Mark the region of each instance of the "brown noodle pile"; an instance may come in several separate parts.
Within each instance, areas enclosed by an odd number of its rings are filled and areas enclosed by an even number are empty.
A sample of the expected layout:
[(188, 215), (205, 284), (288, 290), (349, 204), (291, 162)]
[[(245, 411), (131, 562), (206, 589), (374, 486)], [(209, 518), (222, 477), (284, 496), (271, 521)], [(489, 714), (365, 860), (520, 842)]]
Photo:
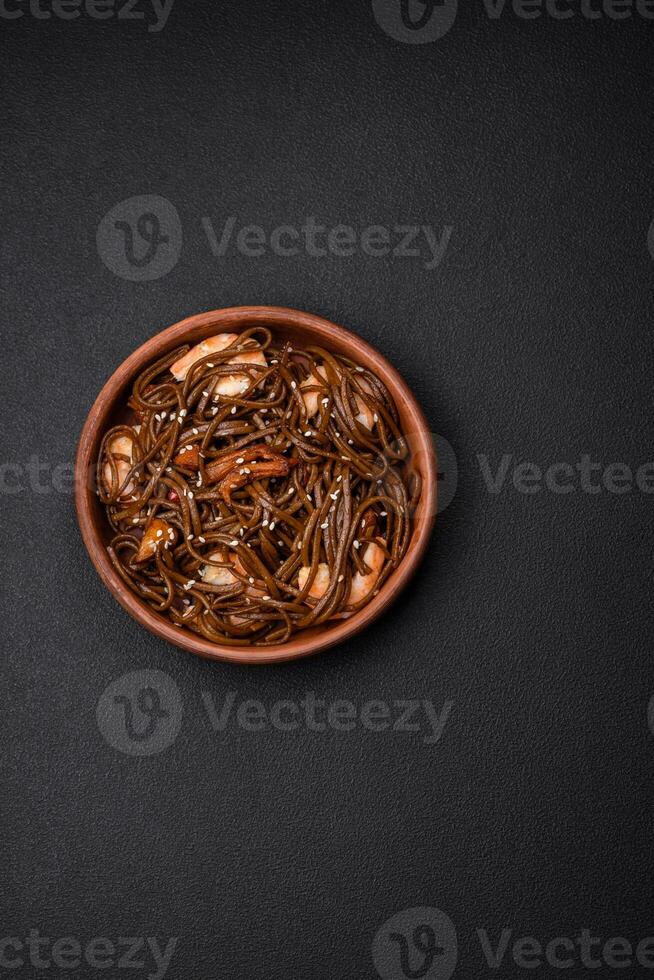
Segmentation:
[(404, 555), (408, 544), (411, 515), (420, 494), (420, 479), (408, 464), (409, 448), (398, 426), (398, 414), (387, 389), (374, 374), (343, 357), (314, 346), (300, 350), (275, 342), (267, 329), (258, 328), (210, 339), (192, 349), (181, 347), (145, 370), (136, 380), (128, 404), (134, 414), (134, 424), (114, 427), (103, 438), (98, 465), (98, 493), (115, 534), (108, 549), (112, 564), (131, 590), (174, 623), (221, 644), (279, 644), (301, 629), (350, 615), (371, 600)]

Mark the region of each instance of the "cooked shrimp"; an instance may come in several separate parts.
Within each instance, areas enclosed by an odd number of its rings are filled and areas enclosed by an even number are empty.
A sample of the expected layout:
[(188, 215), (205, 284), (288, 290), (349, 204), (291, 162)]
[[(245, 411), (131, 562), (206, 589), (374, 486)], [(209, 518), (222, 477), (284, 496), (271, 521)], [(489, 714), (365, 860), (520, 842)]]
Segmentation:
[[(240, 581), (228, 568), (206, 565), (200, 572), (201, 578), (209, 584), (218, 585), (232, 585)], [(233, 552), (229, 552), (227, 558), (242, 575), (246, 574), (245, 570), (238, 557)], [(249, 584), (244, 589), (246, 595), (260, 597), (265, 593)], [(228, 618), (235, 627), (248, 623), (245, 617), (233, 615)], [(225, 552), (215, 552), (208, 557), (219, 561), (225, 561)]]
[[(133, 463), (133, 441), (128, 435), (117, 436), (108, 443), (107, 450), (109, 454), (128, 458), (129, 459), (118, 458), (114, 460), (117, 472), (118, 486), (122, 485)], [(103, 473), (107, 486), (111, 486), (112, 472), (112, 466), (108, 461), (104, 467)], [(131, 480), (120, 493), (121, 499), (130, 496), (135, 488)], [(137, 434), (142, 426), (136, 425), (134, 429)]]
[[(320, 390), (309, 390), (302, 394), (305, 407), (307, 418), (311, 418), (318, 413), (319, 403), (324, 396)], [(355, 417), (362, 425), (371, 430), (374, 423), (373, 414), (361, 396), (355, 393), (354, 398), (359, 411)], [(310, 374), (305, 382), (300, 385), (300, 389), (310, 388), (313, 386), (321, 384), (321, 380), (327, 380), (327, 372), (323, 366), (319, 365), (316, 369), (321, 378), (316, 378), (315, 374)], [(374, 394), (364, 379), (360, 379), (359, 384), (368, 394)]]
[[(200, 573), (202, 580), (208, 584), (219, 586), (231, 585), (239, 581), (237, 577), (226, 567), (219, 567), (212, 565), (205, 565), (202, 569)], [(217, 561), (225, 561), (225, 556), (223, 552), (215, 552), (208, 556), (211, 559)], [(231, 553), (227, 559), (233, 563), (234, 557)]]
[(165, 520), (158, 518), (154, 518), (146, 529), (139, 548), (133, 560), (138, 563), (152, 559), (160, 547), (168, 547), (175, 541), (175, 533), (172, 527)]
[(347, 604), (358, 604), (373, 591), (385, 562), (385, 555), (383, 550), (375, 541), (371, 541), (366, 546), (362, 553), (363, 562), (371, 569), (370, 573), (364, 575), (357, 571), (353, 576)]
[[(355, 402), (359, 411), (355, 418), (367, 429), (372, 430), (374, 422), (374, 416), (363, 399), (359, 395), (355, 393)], [(372, 390), (367, 382), (362, 377), (359, 381), (361, 388), (369, 394), (373, 394)]]
[[(319, 563), (316, 574), (309, 590), (308, 595), (314, 598), (319, 599), (323, 597), (329, 588), (330, 580), (329, 566), (325, 563)], [(298, 587), (303, 590), (309, 577), (310, 569), (307, 565), (299, 569), (298, 578)]]
[[(214, 336), (206, 339), (191, 349), (171, 366), (171, 372), (178, 381), (184, 380), (188, 372), (194, 363), (212, 353), (217, 353), (225, 349), (238, 339), (238, 335), (228, 333)], [(250, 380), (246, 374), (237, 374), (223, 376), (217, 381), (213, 390), (213, 397), (216, 401), (218, 396), (235, 397), (242, 393), (250, 385)], [(230, 359), (228, 363), (250, 363), (267, 367), (267, 362), (262, 351), (242, 351)]]
[[(310, 418), (316, 415), (318, 411), (319, 402), (323, 395), (320, 390), (304, 391), (302, 395), (305, 407), (307, 418)], [(300, 386), (301, 390), (321, 383), (321, 380), (326, 380), (327, 376), (326, 369), (322, 366), (318, 366), (317, 371), (321, 378), (317, 378), (312, 373), (308, 377)]]
[[(229, 568), (210, 565), (205, 565), (200, 573), (202, 579), (209, 584), (218, 585), (231, 585), (241, 581)], [(211, 559), (217, 561), (229, 561), (241, 575), (246, 575), (247, 573), (238, 556), (233, 552), (229, 552), (226, 556), (224, 551), (217, 551), (208, 556)], [(251, 583), (245, 587), (245, 592), (249, 595), (256, 596), (260, 596), (264, 594), (261, 590), (256, 588)]]

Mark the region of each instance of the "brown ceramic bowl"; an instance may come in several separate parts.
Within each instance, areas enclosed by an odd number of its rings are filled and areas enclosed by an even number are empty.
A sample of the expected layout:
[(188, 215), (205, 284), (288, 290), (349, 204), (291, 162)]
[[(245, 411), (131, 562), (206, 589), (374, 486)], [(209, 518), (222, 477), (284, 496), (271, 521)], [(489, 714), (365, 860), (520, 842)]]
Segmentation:
[[(318, 316), (288, 308), (259, 306), (230, 308), (202, 313), (183, 320), (151, 338), (122, 363), (105, 384), (89, 414), (81, 434), (76, 460), (76, 508), (82, 536), (92, 561), (108, 589), (131, 616), (157, 636), (176, 646), (206, 658), (244, 663), (271, 663), (291, 660), (319, 652), (351, 638), (378, 617), (400, 593), (416, 570), (427, 545), (436, 513), (436, 459), (427, 423), (414, 397), (401, 377), (382, 355), (353, 333)], [(290, 339), (298, 345), (314, 344), (347, 356), (376, 373), (391, 392), (400, 415), (402, 429), (410, 444), (416, 468), (420, 471), (423, 482), (422, 496), (412, 521), (412, 532), (408, 549), (401, 563), (369, 604), (348, 619), (320, 625), (297, 634), (286, 643), (267, 647), (246, 646), (234, 647), (214, 643), (175, 626), (167, 619), (155, 612), (126, 587), (111, 565), (106, 548), (112, 532), (88, 475), (94, 472), (101, 439), (108, 428), (128, 418), (125, 403), (134, 378), (149, 364), (184, 343), (195, 344), (208, 336), (222, 332), (238, 332), (255, 325), (266, 325), (279, 337)]]

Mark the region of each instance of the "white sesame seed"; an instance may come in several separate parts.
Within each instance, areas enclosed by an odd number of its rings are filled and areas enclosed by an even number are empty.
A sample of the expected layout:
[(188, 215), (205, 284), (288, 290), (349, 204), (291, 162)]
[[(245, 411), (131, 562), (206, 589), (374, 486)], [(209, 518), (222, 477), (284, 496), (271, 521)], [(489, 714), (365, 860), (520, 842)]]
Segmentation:
[(380, 515), (380, 516), (385, 517), (387, 516), (387, 512), (386, 511), (382, 511)]
[(283, 542), (280, 540), (278, 540), (277, 543), (279, 547), (283, 547)]
[(218, 407), (214, 406), (211, 410), (213, 415), (215, 416), (218, 413), (219, 409)]
[(267, 595), (265, 595), (261, 598), (265, 601), (271, 601), (271, 597)]
[(160, 416), (163, 421), (167, 416), (167, 412), (166, 411), (162, 411)]
[(237, 409), (236, 406), (232, 406), (231, 410), (231, 414), (236, 414)]
[(169, 538), (172, 540), (174, 537), (174, 532), (172, 528), (169, 528), (168, 533)]
[(242, 471), (242, 472), (246, 474), (250, 474), (251, 472), (250, 468), (246, 467), (244, 467)]
[(139, 523), (139, 517), (135, 517), (132, 519), (132, 523), (136, 524)]
[(199, 434), (199, 430), (195, 427), (193, 427), (192, 432), (194, 434)]
[(160, 528), (156, 533), (156, 537), (159, 538), (163, 537), (163, 532)]
[(271, 521), (269, 527), (271, 531), (273, 530), (275, 526), (275, 522), (273, 521)]
[(190, 579), (186, 582), (183, 587), (185, 590), (189, 590), (191, 588), (196, 584), (195, 580)]
[(329, 403), (329, 398), (325, 397), (326, 398), (323, 398), (321, 403), (322, 403), (323, 406), (327, 406)]
[(262, 523), (263, 528), (264, 527), (267, 527), (269, 523), (268, 520), (264, 520)]
[(189, 490), (187, 495), (189, 499), (193, 499), (194, 494), (193, 493), (193, 492)]
[(357, 366), (356, 369), (357, 372), (362, 373), (363, 373), (364, 369), (363, 367), (359, 366)]
[(193, 450), (193, 446), (190, 444), (185, 447), (185, 451), (191, 451)]
[(336, 500), (338, 495), (339, 490), (334, 493), (331, 493), (330, 495), (331, 499)]
[(329, 525), (328, 526), (328, 522), (325, 522), (320, 525), (320, 526), (322, 529), (326, 529)]
[(252, 584), (253, 584), (255, 580), (254, 579), (251, 575), (248, 579), (249, 583)]
[(353, 545), (355, 549), (359, 549), (360, 545), (360, 543), (359, 541), (355, 539), (353, 542)]
[(245, 461), (243, 457), (238, 457), (236, 460), (236, 464), (243, 464)]
[(192, 540), (194, 537), (194, 536), (191, 532), (187, 537), (188, 540)]
[(339, 583), (343, 581), (345, 576), (342, 574), (340, 575), (339, 575), (337, 580)]
[(203, 390), (202, 393), (203, 396), (208, 397), (209, 397), (209, 391), (207, 390)]
[(271, 359), (271, 364), (275, 364), (279, 363), (278, 360), (279, 359)]
[(291, 383), (291, 387), (294, 391), (296, 389), (297, 385), (295, 381), (292, 381)]
[(239, 543), (238, 539), (232, 539), (230, 542), (230, 547), (237, 547)]
[(187, 409), (181, 409), (179, 413), (180, 418), (182, 418), (186, 416), (187, 414)]
[(205, 543), (206, 541), (206, 540), (203, 536), (199, 536), (197, 540), (201, 543)]
[(155, 420), (160, 421), (161, 421), (161, 417), (160, 414), (155, 414), (154, 416)]
[(214, 367), (214, 363), (210, 362), (207, 362), (206, 366), (209, 368), (213, 368)]
[(348, 439), (348, 443), (349, 445), (353, 445), (353, 441), (352, 439)]
[(336, 482), (341, 482), (342, 480), (342, 475), (339, 475), (336, 480)]
[(304, 433), (305, 437), (311, 437), (312, 435), (313, 434), (311, 430), (308, 430)]
[(376, 424), (379, 421), (378, 416), (375, 412), (373, 415), (373, 420)]
[(239, 530), (239, 533), (242, 537), (244, 534), (244, 529), (242, 526)]

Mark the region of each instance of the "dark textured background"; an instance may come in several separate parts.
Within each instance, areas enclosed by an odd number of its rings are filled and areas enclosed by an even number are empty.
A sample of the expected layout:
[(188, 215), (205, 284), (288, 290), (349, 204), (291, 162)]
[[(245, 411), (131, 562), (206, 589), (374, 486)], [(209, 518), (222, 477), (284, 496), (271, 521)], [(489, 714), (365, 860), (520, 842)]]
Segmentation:
[[(650, 420), (652, 389), (651, 299), (654, 264), (646, 243), (652, 216), (652, 20), (521, 20), (509, 11), (492, 21), (479, 3), (465, 5), (450, 33), (432, 44), (404, 45), (381, 31), (368, 2), (177, 2), (163, 31), (149, 34), (143, 22), (0, 20), (2, 101), (1, 235), (3, 264), (2, 459), (20, 465), (33, 454), (50, 467), (71, 461), (84, 417), (107, 376), (141, 341), (187, 314), (220, 306), (267, 302), (309, 309), (355, 329), (393, 361), (415, 391), (435, 431), (451, 441), (460, 463), (458, 494), (440, 519), (422, 571), (397, 606), (364, 635), (330, 654), (286, 667), (250, 669), (207, 663), (163, 645), (128, 618), (100, 584), (79, 538), (71, 494), (19, 474), (23, 491), (3, 493), (3, 564), (6, 577), (0, 723), (3, 733), (1, 935), (177, 937), (169, 978), (373, 978), (371, 943), (383, 920), (409, 906), (439, 906), (457, 923), (460, 951), (456, 977), (518, 976), (516, 966), (493, 972), (483, 960), (475, 930), (508, 928), (546, 940), (588, 927), (600, 937), (652, 934), (652, 736), (646, 721), (651, 675), (652, 495), (517, 493), (511, 482), (496, 496), (486, 491), (476, 454), (496, 468), (504, 452), (545, 467), (556, 461), (643, 464), (654, 457)], [(424, 697), (454, 705), (440, 743), (426, 746), (421, 734), (211, 731), (200, 697), (205, 690), (221, 701), (229, 689), (270, 704), (311, 691), (328, 701)], [(309, 214), (324, 224), (454, 226), (443, 264), (428, 272), (418, 258), (343, 257), (212, 255), (199, 220), (209, 215), (218, 229), (231, 214), (242, 224), (302, 224)], [(108, 684), (137, 667), (164, 670), (178, 685), (185, 709), (180, 734), (168, 750), (140, 759), (115, 751), (97, 730), (96, 705)], [(115, 203), (138, 194), (161, 194), (177, 207), (185, 234), (179, 263), (159, 280), (132, 283), (115, 276), (97, 255), (96, 227)], [(577, 969), (574, 976), (625, 976), (625, 972)], [(107, 976), (82, 967), (75, 976)], [(533, 976), (560, 975), (545, 966)]]

